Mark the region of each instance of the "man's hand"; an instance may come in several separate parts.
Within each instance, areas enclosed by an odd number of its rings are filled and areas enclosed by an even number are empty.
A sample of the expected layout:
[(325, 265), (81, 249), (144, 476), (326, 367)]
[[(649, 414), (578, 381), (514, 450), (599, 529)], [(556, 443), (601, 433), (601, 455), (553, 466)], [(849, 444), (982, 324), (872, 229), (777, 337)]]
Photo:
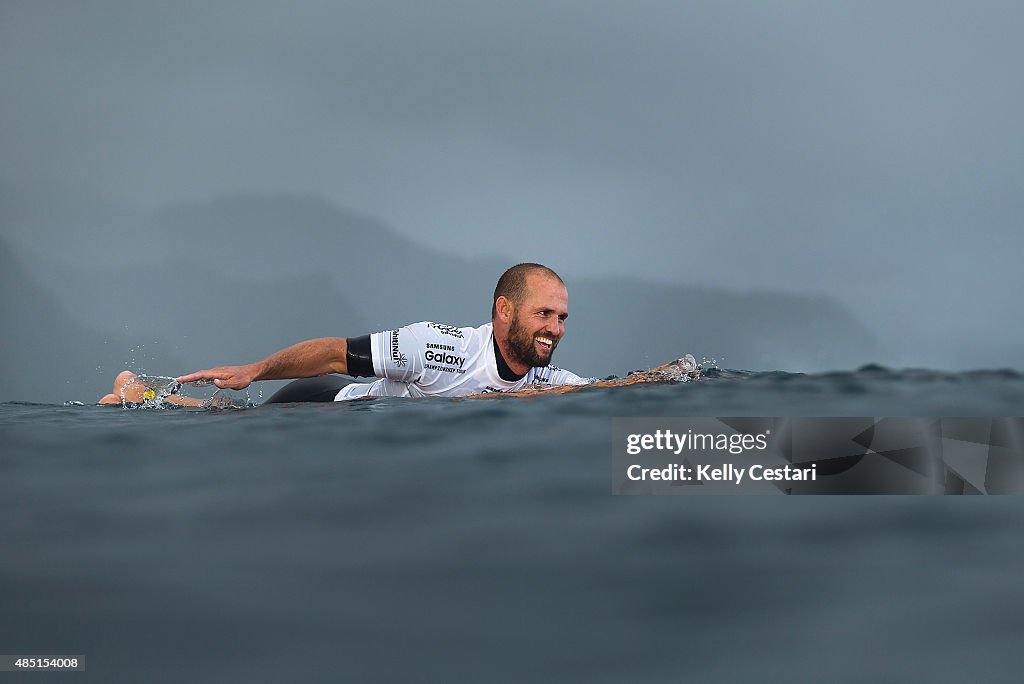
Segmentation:
[(212, 381), (215, 386), (222, 389), (241, 390), (246, 388), (258, 377), (259, 371), (257, 364), (247, 364), (239, 366), (222, 366), (195, 372), (176, 378), (177, 382), (188, 383), (205, 380)]

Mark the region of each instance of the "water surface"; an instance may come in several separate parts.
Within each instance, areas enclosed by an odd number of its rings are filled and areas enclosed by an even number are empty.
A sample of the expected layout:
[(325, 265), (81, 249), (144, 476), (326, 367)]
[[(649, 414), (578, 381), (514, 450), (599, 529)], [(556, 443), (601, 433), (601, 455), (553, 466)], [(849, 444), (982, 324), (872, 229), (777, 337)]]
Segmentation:
[(612, 416), (760, 416), (1021, 415), (1024, 379), (1013, 371), (945, 372), (870, 369), (822, 375), (720, 371), (696, 383), (584, 391), (571, 395), (481, 400), (374, 400), (347, 404), (276, 405), (220, 412), (0, 403), (0, 653), (87, 654), (87, 673), (30, 676), (35, 681), (537, 681), (854, 682), (1019, 681), (1024, 606), (1024, 504), (1019, 497), (612, 497), (610, 491)]

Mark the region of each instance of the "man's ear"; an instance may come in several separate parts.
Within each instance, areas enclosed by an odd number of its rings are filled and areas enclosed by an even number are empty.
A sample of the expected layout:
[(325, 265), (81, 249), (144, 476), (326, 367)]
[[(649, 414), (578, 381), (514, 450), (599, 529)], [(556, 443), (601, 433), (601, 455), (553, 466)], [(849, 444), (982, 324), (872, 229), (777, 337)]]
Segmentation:
[(510, 322), (513, 316), (514, 311), (514, 307), (511, 301), (506, 296), (500, 296), (496, 301), (496, 311), (499, 319), (506, 323)]

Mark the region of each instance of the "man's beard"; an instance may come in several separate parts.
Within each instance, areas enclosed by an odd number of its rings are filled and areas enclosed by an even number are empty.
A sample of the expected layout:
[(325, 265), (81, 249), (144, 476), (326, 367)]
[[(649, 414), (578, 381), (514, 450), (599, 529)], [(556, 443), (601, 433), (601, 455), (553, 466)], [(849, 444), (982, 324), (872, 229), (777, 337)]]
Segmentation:
[(531, 367), (544, 367), (549, 365), (558, 341), (555, 340), (550, 351), (546, 356), (542, 356), (536, 349), (533, 335), (522, 326), (518, 315), (515, 315), (510, 325), (508, 344), (510, 352), (515, 358), (513, 360)]

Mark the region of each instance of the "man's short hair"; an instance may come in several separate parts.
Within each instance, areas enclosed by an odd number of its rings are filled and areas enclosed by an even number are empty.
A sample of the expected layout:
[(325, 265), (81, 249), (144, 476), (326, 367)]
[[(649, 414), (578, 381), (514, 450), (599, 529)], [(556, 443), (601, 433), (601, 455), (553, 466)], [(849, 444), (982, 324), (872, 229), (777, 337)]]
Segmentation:
[(540, 273), (552, 277), (564, 286), (564, 281), (551, 269), (538, 263), (520, 263), (510, 268), (499, 278), (494, 292), (492, 308), (492, 321), (496, 316), (496, 305), (498, 298), (503, 296), (507, 298), (517, 307), (527, 295), (527, 277), (533, 273)]

